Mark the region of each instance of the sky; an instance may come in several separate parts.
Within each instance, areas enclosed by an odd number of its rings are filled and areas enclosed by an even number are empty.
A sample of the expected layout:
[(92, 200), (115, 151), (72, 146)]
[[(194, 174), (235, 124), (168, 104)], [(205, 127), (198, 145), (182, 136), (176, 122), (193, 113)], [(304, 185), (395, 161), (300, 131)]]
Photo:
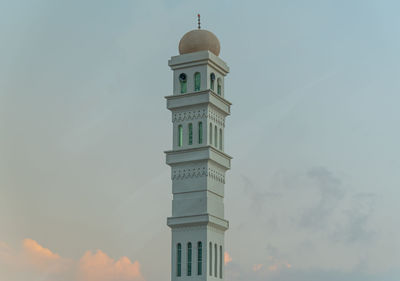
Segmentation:
[(170, 168), (165, 163), (164, 151), (172, 147), (171, 118), (164, 97), (172, 93), (172, 74), (167, 63), (169, 58), (178, 54), (178, 41), (187, 31), (196, 28), (198, 12), (202, 16), (202, 28), (215, 32), (221, 43), (220, 57), (231, 67), (225, 82), (225, 97), (233, 103), (226, 125), (225, 151), (233, 157), (231, 170), (227, 173), (225, 191), (225, 214), (231, 225), (225, 236), (225, 279), (233, 281), (245, 280), (264, 281), (397, 281), (400, 274), (400, 176), (400, 124), (400, 82), (400, 22), (398, 1), (341, 0), (201, 1), (187, 0), (79, 1), (0, 1), (0, 280), (17, 281), (156, 281), (170, 278), (170, 232), (165, 219), (171, 215), (171, 191)]

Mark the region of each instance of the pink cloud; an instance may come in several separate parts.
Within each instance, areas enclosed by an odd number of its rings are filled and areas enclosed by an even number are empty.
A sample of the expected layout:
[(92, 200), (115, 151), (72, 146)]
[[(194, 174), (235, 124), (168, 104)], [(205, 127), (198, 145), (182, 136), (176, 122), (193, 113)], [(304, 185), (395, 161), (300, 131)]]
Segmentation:
[(94, 254), (90, 251), (86, 252), (79, 262), (79, 276), (80, 280), (85, 281), (126, 281), (143, 281), (144, 279), (141, 273), (140, 268), (140, 264), (136, 261), (132, 263), (127, 257), (123, 257), (116, 261), (104, 253), (100, 250), (96, 250), (98, 251)]
[[(5, 243), (0, 241), (0, 281), (9, 279), (18, 280), (26, 280), (26, 276), (31, 276), (32, 279), (49, 280), (55, 281), (60, 280), (99, 281), (145, 281), (140, 270), (140, 265), (138, 261), (132, 263), (129, 258), (123, 257), (116, 261), (100, 250), (94, 254), (88, 250), (79, 261), (64, 258), (50, 250), (44, 247), (34, 240), (30, 239), (24, 239), (20, 251), (13, 249)], [(4, 266), (5, 272), (1, 270)]]
[(265, 273), (270, 272), (278, 272), (285, 269), (289, 269), (293, 266), (291, 264), (285, 261), (280, 260), (272, 256), (269, 256), (268, 258), (269, 262), (264, 265), (265, 264), (257, 264), (253, 265), (252, 270), (255, 272), (261, 272)]
[(58, 254), (54, 253), (50, 250), (42, 246), (34, 240), (30, 239), (24, 239), (23, 242), (22, 252), (21, 259), (22, 257), (21, 263), (25, 262), (25, 265), (31, 266), (36, 270), (43, 273), (60, 273), (65, 271), (69, 269), (73, 261), (67, 259), (61, 258)]
[(224, 261), (225, 265), (231, 262), (232, 260), (232, 259), (228, 252), (225, 252), (224, 255)]

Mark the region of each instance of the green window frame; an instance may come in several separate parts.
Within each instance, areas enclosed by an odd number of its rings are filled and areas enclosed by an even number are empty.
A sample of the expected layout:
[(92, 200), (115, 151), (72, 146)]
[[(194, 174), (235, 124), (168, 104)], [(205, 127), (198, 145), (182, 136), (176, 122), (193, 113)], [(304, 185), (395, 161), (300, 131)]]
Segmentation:
[(214, 144), (216, 148), (218, 145), (218, 131), (217, 126), (215, 126), (214, 133), (214, 139), (215, 137)]
[(212, 244), (210, 241), (209, 246), (209, 275), (212, 276)]
[(221, 80), (219, 77), (217, 80), (217, 94), (220, 95), (221, 95), (222, 89)]
[(220, 127), (219, 134), (219, 149), (222, 150), (223, 139), (222, 138), (222, 130)]
[(212, 136), (212, 132), (213, 128), (212, 127), (212, 123), (210, 123), (209, 130), (209, 145), (212, 145), (212, 140), (213, 140)]
[(202, 122), (199, 122), (198, 125), (198, 143), (201, 144), (202, 144), (203, 140), (203, 129)]
[(221, 245), (220, 248), (220, 265), (219, 272), (219, 276), (222, 280), (223, 276), (223, 272), (222, 274), (223, 268), (223, 250)]
[(178, 128), (178, 146), (181, 147), (182, 147), (183, 143), (183, 129), (182, 125), (179, 125)]
[(214, 264), (215, 262), (214, 266), (215, 264), (214, 269), (214, 276), (216, 277), (218, 276), (217, 271), (218, 254), (217, 248), (217, 244), (214, 244), (214, 251), (215, 259)]
[(193, 144), (193, 127), (192, 123), (189, 123), (188, 126), (189, 135), (188, 136), (188, 144), (191, 145)]
[(182, 252), (181, 245), (179, 242), (177, 245), (177, 276), (180, 277), (181, 275), (181, 268), (182, 256)]
[(202, 243), (200, 240), (197, 245), (197, 273), (198, 275), (202, 275)]
[(181, 81), (180, 84), (181, 89), (180, 93), (182, 93), (182, 94), (187, 92), (187, 81)]
[(187, 276), (191, 276), (192, 274), (192, 244), (190, 241), (187, 245)]
[(194, 91), (200, 91), (201, 83), (201, 76), (199, 72), (196, 72), (194, 75)]
[(185, 73), (181, 73), (179, 76), (180, 88), (180, 93), (182, 93), (182, 94), (187, 92), (187, 80), (186, 75)]
[(211, 90), (214, 90), (215, 80), (215, 75), (216, 74), (212, 73), (210, 75), (210, 86)]

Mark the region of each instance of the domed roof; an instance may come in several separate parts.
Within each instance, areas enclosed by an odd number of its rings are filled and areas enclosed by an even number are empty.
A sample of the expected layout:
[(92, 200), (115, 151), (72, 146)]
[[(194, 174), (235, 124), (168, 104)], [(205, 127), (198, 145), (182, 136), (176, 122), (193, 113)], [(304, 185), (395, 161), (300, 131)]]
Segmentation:
[(220, 52), (220, 44), (218, 39), (212, 32), (202, 29), (197, 29), (188, 32), (183, 36), (179, 43), (179, 53), (184, 54), (196, 52), (201, 51), (208, 50), (218, 56)]

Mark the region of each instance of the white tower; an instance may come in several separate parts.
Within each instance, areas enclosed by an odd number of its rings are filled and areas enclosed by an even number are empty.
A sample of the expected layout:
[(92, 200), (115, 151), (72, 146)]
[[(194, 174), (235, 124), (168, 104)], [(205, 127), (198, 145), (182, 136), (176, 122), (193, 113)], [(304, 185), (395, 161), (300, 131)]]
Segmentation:
[(213, 33), (199, 28), (185, 34), (179, 44), (180, 55), (172, 57), (169, 61), (169, 65), (173, 71), (173, 95), (167, 96), (167, 108), (172, 111), (173, 133), (173, 149), (166, 152), (166, 163), (171, 166), (172, 188), (173, 195), (172, 208), (172, 216), (168, 218), (167, 223), (172, 232), (171, 259), (171, 281), (206, 280), (224, 280), (224, 233), (228, 228), (228, 221), (224, 219), (224, 193), (225, 173), (230, 167), (231, 157), (224, 153), (224, 139), (225, 117), (230, 114), (230, 103), (224, 97), (224, 77), (229, 72), (229, 68), (223, 60), (218, 57), (220, 48), (219, 41)]

